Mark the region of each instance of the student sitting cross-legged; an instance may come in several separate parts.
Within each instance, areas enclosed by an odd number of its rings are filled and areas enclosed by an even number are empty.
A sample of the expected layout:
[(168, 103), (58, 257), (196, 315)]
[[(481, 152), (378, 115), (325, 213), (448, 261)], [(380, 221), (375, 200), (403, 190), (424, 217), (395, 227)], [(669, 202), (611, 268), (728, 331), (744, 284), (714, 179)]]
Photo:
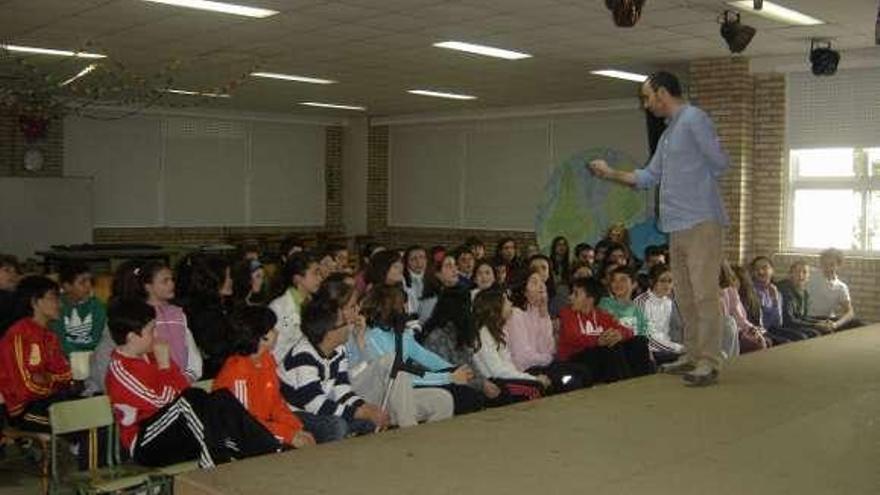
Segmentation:
[(600, 282), (592, 278), (588, 279), (581, 279), (572, 280), (572, 290), (570, 298), (570, 305), (562, 309), (560, 313), (561, 327), (558, 348), (558, 352), (560, 360), (580, 362), (588, 366), (596, 382), (611, 382), (651, 373), (653, 369), (645, 337), (636, 337), (631, 329), (624, 326), (608, 313), (598, 308), (602, 298), (603, 289)]
[(248, 413), (239, 401), (226, 390), (208, 393), (198, 388), (187, 388), (188, 381), (170, 356), (168, 344), (153, 341), (157, 314), (155, 308), (140, 300), (118, 300), (108, 309), (108, 324), (111, 335), (117, 346), (112, 354), (106, 379), (106, 388), (120, 432), (120, 440), (136, 463), (149, 466), (163, 466), (197, 459), (200, 466), (206, 468), (235, 459), (278, 451), (281, 447), (274, 435)]
[(505, 292), (499, 288), (490, 288), (478, 293), (474, 301), (474, 324), (479, 330), (479, 348), (473, 356), (474, 365), (482, 375), (488, 377), (501, 391), (499, 396), (489, 401), (488, 405), (495, 406), (535, 399), (542, 397), (545, 391), (552, 384), (550, 378), (544, 374), (532, 375), (517, 369), (511, 356), (504, 330), (505, 323), (509, 320), (513, 311), (513, 307)]
[(301, 327), (304, 338), (299, 340), (283, 359), (279, 374), (283, 396), (305, 425), (306, 430), (312, 433), (318, 443), (340, 440), (350, 435), (364, 434), (387, 426), (389, 419), (388, 413), (375, 404), (367, 402), (353, 391), (349, 377), (349, 363), (345, 345), (348, 340), (354, 322), (346, 318), (344, 309), (330, 293), (327, 285), (322, 285), (311, 301), (303, 307)]
[(245, 306), (239, 308), (233, 313), (230, 324), (232, 331), (231, 349), (233, 354), (228, 357), (213, 383), (214, 390), (226, 389), (232, 393), (258, 421), (274, 434), (281, 443), (299, 448), (310, 445), (314, 445), (315, 441), (311, 434), (304, 430), (302, 422), (290, 409), (281, 394), (276, 363), (272, 354), (272, 350), (277, 340), (276, 315), (269, 309), (262, 306)]

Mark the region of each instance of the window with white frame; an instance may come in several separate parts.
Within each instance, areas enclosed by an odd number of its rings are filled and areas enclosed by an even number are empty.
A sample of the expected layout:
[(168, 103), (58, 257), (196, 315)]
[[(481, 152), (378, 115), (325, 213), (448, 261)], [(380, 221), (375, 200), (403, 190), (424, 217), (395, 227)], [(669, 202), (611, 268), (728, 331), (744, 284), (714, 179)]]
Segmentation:
[(795, 250), (816, 250), (833, 247), (856, 253), (873, 254), (880, 252), (880, 147), (862, 148), (836, 148), (792, 149), (790, 153), (790, 176), (788, 200), (788, 248)]

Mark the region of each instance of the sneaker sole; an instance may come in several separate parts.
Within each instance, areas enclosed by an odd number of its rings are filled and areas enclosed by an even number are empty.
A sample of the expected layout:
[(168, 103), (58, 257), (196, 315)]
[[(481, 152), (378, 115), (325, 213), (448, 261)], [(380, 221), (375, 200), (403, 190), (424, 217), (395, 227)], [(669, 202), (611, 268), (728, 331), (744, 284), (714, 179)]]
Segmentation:
[(691, 387), (704, 387), (713, 385), (717, 384), (718, 380), (718, 371), (714, 371), (709, 374), (700, 376), (684, 374), (683, 379), (686, 386)]

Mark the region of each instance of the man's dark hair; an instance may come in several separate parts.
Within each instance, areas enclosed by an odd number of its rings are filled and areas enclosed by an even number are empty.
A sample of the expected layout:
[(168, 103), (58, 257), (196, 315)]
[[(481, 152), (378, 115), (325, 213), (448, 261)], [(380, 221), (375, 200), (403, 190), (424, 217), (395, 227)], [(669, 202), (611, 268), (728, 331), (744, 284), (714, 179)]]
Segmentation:
[(156, 313), (154, 308), (142, 300), (134, 299), (122, 299), (112, 303), (108, 309), (108, 328), (112, 339), (118, 345), (125, 345), (128, 333), (133, 332), (140, 336), (142, 330), (148, 323), (156, 318)]
[(655, 92), (662, 88), (667, 90), (670, 96), (681, 98), (682, 96), (682, 87), (677, 76), (669, 72), (663, 71), (659, 71), (650, 75), (648, 79), (648, 84)]

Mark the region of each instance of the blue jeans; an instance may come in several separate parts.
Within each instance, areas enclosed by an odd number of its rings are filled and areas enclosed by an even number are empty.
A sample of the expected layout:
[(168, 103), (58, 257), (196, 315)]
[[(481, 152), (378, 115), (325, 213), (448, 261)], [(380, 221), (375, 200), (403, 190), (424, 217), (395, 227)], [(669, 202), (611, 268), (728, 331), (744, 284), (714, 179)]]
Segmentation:
[(302, 411), (296, 411), (296, 414), (303, 423), (304, 429), (313, 435), (317, 443), (323, 443), (335, 441), (343, 439), (349, 436), (357, 436), (367, 434), (375, 431), (375, 426), (371, 421), (357, 419), (347, 420), (343, 417), (332, 415), (318, 415)]

